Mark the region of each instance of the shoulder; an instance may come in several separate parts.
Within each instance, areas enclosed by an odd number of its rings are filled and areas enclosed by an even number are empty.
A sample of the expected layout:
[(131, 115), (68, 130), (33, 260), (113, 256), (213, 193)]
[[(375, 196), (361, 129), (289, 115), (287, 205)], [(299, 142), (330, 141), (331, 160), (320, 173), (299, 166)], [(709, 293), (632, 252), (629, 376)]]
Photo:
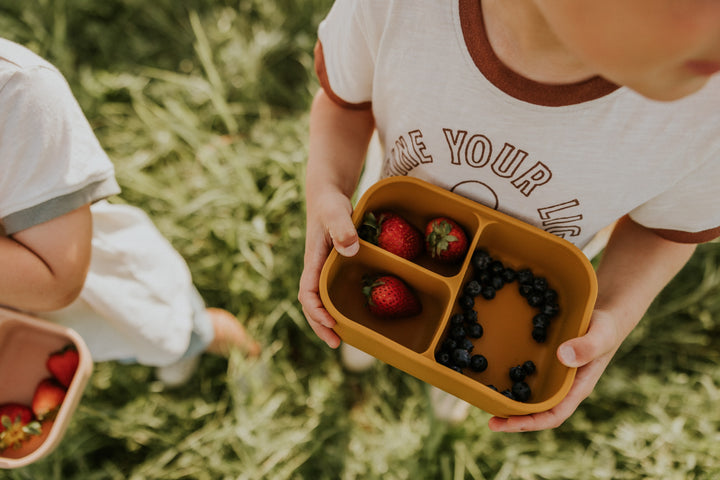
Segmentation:
[(3, 130), (18, 122), (47, 125), (66, 118), (69, 112), (74, 111), (76, 102), (70, 87), (61, 73), (51, 64), (26, 48), (0, 38), (0, 110), (2, 114), (0, 120)]
[(49, 62), (27, 48), (10, 40), (0, 38), (0, 68), (4, 69), (26, 69), (36, 67), (55, 69)]
[(57, 100), (58, 93), (64, 94), (68, 92), (69, 88), (62, 74), (49, 62), (25, 47), (5, 39), (0, 38), (0, 99), (3, 103), (12, 102), (27, 102), (39, 98), (45, 101), (52, 100)]

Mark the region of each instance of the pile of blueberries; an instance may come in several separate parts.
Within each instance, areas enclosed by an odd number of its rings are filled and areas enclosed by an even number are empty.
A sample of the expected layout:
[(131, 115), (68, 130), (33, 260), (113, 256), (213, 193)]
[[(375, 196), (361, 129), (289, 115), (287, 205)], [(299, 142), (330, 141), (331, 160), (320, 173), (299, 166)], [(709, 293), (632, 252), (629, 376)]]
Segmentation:
[[(474, 310), (475, 298), (479, 296), (486, 300), (493, 300), (497, 291), (507, 284), (517, 281), (520, 295), (525, 298), (529, 305), (537, 309), (537, 314), (533, 317), (531, 335), (536, 342), (545, 342), (551, 321), (559, 312), (556, 291), (549, 287), (547, 280), (543, 277), (535, 276), (530, 269), (514, 270), (493, 257), (485, 249), (477, 249), (472, 256), (473, 276), (464, 286), (458, 301), (461, 311), (452, 315), (447, 335), (434, 355), (437, 362), (461, 373), (467, 368), (475, 372), (482, 372), (488, 368), (488, 360), (482, 354), (473, 354), (474, 345), (472, 340), (482, 337), (483, 329), (478, 320), (477, 311)], [(513, 387), (500, 392), (510, 398), (524, 402), (530, 398), (530, 389), (525, 380), (525, 376), (535, 373), (535, 365), (531, 360), (511, 368), (509, 374)], [(499, 390), (490, 385), (495, 391)]]

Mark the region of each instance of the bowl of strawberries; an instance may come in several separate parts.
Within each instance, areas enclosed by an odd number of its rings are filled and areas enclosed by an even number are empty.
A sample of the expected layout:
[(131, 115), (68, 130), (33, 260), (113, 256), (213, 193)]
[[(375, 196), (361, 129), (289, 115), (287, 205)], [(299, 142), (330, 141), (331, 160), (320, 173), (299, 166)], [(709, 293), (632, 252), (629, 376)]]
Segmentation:
[(75, 331), (49, 322), (8, 309), (0, 308), (0, 385), (4, 385), (0, 392), (0, 468), (15, 468), (27, 465), (47, 455), (58, 445), (77, 406), (92, 370), (92, 360), (84, 342)]
[(583, 253), (568, 241), (415, 177), (392, 177), (376, 183), (360, 198), (352, 216), (360, 238), (360, 251), (353, 257), (342, 257), (333, 249), (325, 263), (320, 277), (320, 293), (324, 306), (337, 322), (334, 329), (344, 342), (497, 416), (528, 414), (548, 410), (561, 401), (570, 389), (576, 370), (560, 364), (554, 352), (563, 341), (586, 333), (597, 292), (597, 283), (593, 267)]

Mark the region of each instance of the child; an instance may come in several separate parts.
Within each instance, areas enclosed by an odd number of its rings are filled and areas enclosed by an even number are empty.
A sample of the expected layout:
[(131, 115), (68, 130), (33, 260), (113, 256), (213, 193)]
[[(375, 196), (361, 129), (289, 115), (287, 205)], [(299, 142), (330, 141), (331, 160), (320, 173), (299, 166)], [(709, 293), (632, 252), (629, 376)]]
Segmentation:
[(351, 219), (351, 198), (359, 177), (368, 140), (375, 128), (385, 149), (381, 176), (410, 175), (430, 181), (549, 231), (583, 248), (605, 226), (616, 223), (597, 271), (599, 293), (587, 335), (564, 342), (556, 353), (562, 364), (579, 369), (573, 386), (566, 398), (552, 410), (533, 415), (491, 419), (488, 426), (495, 431), (524, 431), (559, 427), (591, 392), (619, 346), (641, 318), (652, 300), (693, 254), (695, 244), (720, 236), (720, 213), (715, 200), (720, 174), (720, 76), (711, 76), (720, 70), (720, 2), (701, 0), (678, 2), (667, 0), (610, 1), (570, 0), (337, 0), (320, 27), (315, 63), (322, 87), (312, 105), (307, 183), (307, 241), (299, 297), (310, 326), (331, 348), (341, 342), (332, 329), (335, 323), (318, 298), (318, 280), (321, 267), (332, 246), (342, 255), (353, 256), (360, 248)]
[(207, 309), (193, 284), (187, 265), (141, 210), (125, 205), (110, 204), (103, 199), (119, 193), (112, 164), (100, 146), (63, 77), (52, 65), (23, 47), (0, 38), (0, 161), (3, 165), (0, 179), (0, 304), (29, 312), (75, 329), (84, 338), (95, 361), (115, 360), (135, 362), (158, 367), (158, 376), (169, 385), (181, 384), (192, 373), (196, 358), (204, 351), (226, 355), (234, 347), (256, 356), (259, 348), (230, 313), (220, 309)]

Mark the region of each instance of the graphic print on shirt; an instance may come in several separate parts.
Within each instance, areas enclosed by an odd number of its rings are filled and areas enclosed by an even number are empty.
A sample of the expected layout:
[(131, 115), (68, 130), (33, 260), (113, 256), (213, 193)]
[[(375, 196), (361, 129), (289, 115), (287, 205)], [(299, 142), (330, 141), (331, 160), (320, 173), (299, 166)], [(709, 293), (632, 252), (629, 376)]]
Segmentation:
[[(527, 152), (505, 141), (497, 153), (497, 147), (488, 136), (457, 129), (442, 128), (447, 150), (443, 152), (431, 152), (424, 140), (422, 131), (417, 129), (400, 136), (394, 142), (383, 164), (382, 178), (406, 175), (419, 166), (444, 161), (460, 168), (471, 168), (466, 171), (482, 170), (482, 178), (487, 178), (488, 173), (509, 183), (518, 192), (528, 199), (536, 191), (547, 186), (552, 178), (552, 172), (548, 166), (541, 162), (532, 160)], [(562, 203), (537, 207), (537, 217), (533, 222), (548, 232), (563, 238), (578, 237), (582, 230), (579, 223), (584, 217), (579, 211), (580, 203), (578, 199), (571, 199)], [(457, 183), (448, 189), (453, 192), (499, 211), (502, 211), (502, 201), (495, 189), (479, 178), (468, 178)]]

